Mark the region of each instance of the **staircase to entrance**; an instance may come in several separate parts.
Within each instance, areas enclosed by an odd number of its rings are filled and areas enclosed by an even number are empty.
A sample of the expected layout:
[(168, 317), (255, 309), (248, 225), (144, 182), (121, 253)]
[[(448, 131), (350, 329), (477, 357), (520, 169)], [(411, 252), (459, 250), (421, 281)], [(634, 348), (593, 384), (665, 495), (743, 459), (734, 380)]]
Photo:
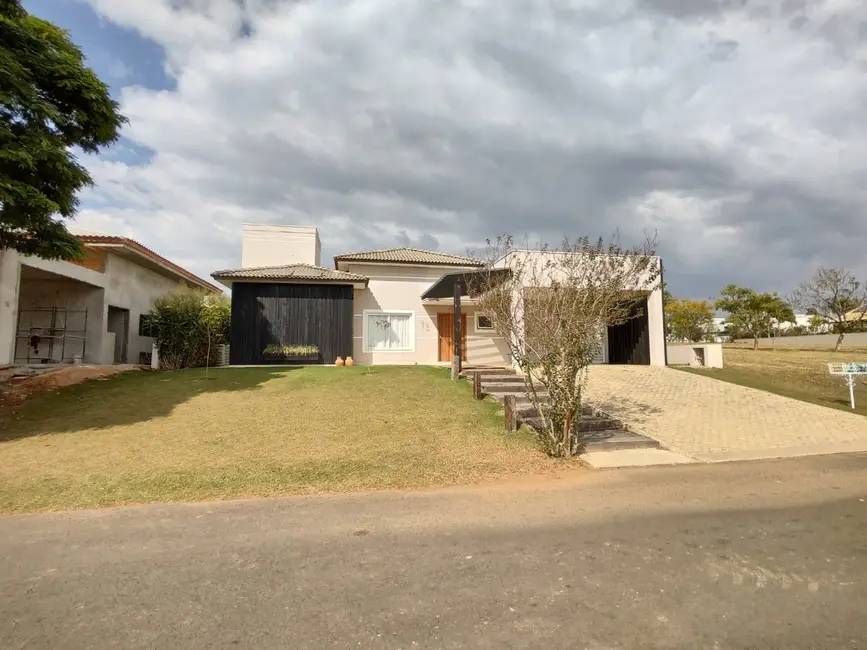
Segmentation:
[[(628, 430), (621, 421), (597, 410), (589, 404), (583, 406), (579, 426), (582, 443), (587, 451), (609, 451), (629, 449), (646, 449), (659, 448), (660, 444), (655, 440)], [(511, 369), (499, 367), (471, 367), (464, 367), (462, 375), (472, 382), (477, 374), (483, 395), (488, 395), (504, 405), (509, 397), (515, 397), (514, 403), (518, 423), (526, 424), (534, 428), (541, 426), (541, 419), (538, 411), (527, 395), (524, 378)], [(537, 397), (544, 399), (548, 396), (541, 384), (536, 391)]]

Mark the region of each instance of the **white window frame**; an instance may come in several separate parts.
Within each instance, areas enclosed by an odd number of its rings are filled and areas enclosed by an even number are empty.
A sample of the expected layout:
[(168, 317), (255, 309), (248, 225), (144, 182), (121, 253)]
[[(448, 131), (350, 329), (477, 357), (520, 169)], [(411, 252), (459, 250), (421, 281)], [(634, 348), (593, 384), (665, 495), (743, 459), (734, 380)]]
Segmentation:
[[(362, 313), (362, 348), (364, 353), (400, 353), (415, 352), (416, 347), (415, 328), (415, 310), (388, 309), (384, 310), (369, 310), (365, 309)], [(378, 315), (409, 315), (409, 334), (411, 341), (411, 346), (407, 348), (381, 350), (375, 349), (371, 349), (368, 344), (368, 328), (369, 316), (375, 316)]]
[[(487, 314), (477, 312), (474, 317), (474, 329), (476, 333), (488, 333), (495, 332), (495, 328), (493, 325), (493, 317)], [(480, 327), (479, 322), (479, 318), (483, 316), (487, 317), (492, 321), (492, 326), (489, 328), (484, 327)]]

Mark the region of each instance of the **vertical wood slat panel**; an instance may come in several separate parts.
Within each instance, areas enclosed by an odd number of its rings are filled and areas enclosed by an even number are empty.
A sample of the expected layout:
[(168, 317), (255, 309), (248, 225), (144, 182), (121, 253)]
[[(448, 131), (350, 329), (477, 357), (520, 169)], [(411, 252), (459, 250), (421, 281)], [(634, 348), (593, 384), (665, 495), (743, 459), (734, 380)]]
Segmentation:
[(332, 363), (337, 356), (345, 357), (352, 354), (353, 287), (341, 285), (309, 285), (246, 283), (234, 283), (232, 295), (232, 312), (230, 336), (230, 363), (235, 364), (259, 364), (263, 362), (262, 352), (268, 344), (319, 346), (322, 363)]

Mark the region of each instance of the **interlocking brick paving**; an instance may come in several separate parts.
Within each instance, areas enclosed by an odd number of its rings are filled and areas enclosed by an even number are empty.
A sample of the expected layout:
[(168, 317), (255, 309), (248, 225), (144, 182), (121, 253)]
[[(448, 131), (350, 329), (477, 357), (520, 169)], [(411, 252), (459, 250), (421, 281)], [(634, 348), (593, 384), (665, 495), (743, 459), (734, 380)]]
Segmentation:
[(857, 415), (669, 368), (649, 366), (591, 366), (586, 399), (596, 407), (622, 420), (633, 430), (656, 439), (666, 448), (703, 460), (727, 460), (867, 450), (867, 418)]

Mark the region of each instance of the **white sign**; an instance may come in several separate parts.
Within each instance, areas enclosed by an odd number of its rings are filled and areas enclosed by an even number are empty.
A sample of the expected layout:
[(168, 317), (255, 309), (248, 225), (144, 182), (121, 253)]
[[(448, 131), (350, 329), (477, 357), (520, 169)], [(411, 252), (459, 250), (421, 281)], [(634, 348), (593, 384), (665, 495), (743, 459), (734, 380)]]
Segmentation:
[(863, 362), (850, 362), (848, 363), (828, 363), (828, 370), (831, 375), (844, 376), (848, 384), (850, 395), (850, 402), (851, 408), (855, 409), (855, 404), (854, 389), (856, 380), (856, 376), (867, 375), (867, 363)]

